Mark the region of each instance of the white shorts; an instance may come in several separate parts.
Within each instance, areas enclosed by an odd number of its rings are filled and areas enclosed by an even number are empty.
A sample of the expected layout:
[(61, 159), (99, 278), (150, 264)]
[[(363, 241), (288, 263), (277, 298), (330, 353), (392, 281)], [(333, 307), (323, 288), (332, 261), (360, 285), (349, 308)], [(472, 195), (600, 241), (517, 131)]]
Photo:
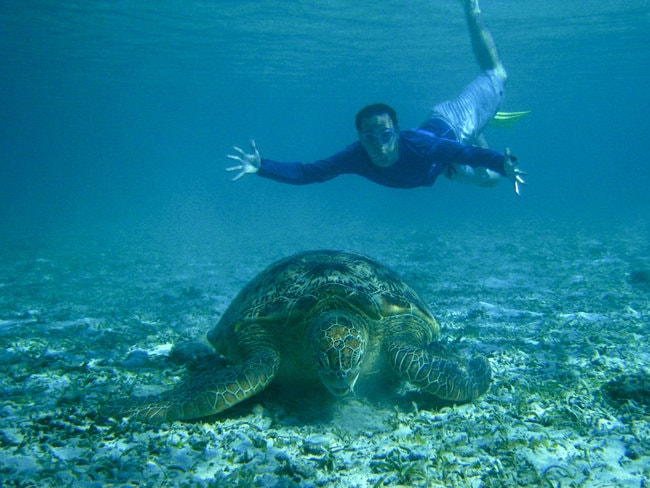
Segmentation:
[(433, 107), (429, 118), (439, 118), (448, 123), (455, 133), (457, 141), (468, 144), (480, 145), (479, 138), (482, 132), (495, 115), (504, 97), (504, 81), (492, 69), (484, 72), (471, 82), (456, 99), (443, 102)]

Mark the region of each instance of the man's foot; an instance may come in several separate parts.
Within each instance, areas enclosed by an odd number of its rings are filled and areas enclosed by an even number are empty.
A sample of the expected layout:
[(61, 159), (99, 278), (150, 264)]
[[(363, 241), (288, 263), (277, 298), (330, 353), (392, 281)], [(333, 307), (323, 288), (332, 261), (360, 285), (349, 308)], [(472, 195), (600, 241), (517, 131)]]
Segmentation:
[(470, 13), (476, 15), (480, 14), (480, 8), (478, 2), (478, 0), (460, 0), (463, 5), (465, 9), (468, 14)]

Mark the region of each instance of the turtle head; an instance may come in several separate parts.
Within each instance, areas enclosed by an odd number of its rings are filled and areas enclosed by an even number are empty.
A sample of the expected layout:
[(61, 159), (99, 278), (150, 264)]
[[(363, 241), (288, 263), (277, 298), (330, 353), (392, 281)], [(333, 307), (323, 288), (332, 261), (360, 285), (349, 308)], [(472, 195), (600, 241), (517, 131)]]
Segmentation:
[(360, 317), (344, 311), (335, 310), (325, 312), (315, 317), (312, 321), (312, 345), (317, 364), (320, 379), (330, 392), (336, 396), (343, 396), (353, 391), (354, 386), (359, 376), (367, 342), (367, 328)]

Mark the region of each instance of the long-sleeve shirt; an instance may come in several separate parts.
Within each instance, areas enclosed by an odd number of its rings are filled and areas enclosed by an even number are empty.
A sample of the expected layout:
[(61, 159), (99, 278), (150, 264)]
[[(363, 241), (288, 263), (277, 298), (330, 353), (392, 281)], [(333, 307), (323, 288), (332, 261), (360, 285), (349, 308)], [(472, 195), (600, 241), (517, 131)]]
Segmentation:
[(358, 140), (334, 155), (308, 164), (297, 162), (279, 162), (263, 158), (257, 175), (281, 182), (299, 185), (326, 181), (342, 174), (357, 174), (381, 185), (396, 188), (411, 188), (421, 186), (431, 186), (442, 172), (449, 169), (451, 164), (458, 164), (488, 168), (505, 176), (504, 163), (505, 155), (500, 152), (467, 145), (445, 138), (438, 137), (426, 124), (419, 128), (399, 132), (399, 156), (396, 163), (388, 167), (380, 167), (373, 164), (368, 154)]

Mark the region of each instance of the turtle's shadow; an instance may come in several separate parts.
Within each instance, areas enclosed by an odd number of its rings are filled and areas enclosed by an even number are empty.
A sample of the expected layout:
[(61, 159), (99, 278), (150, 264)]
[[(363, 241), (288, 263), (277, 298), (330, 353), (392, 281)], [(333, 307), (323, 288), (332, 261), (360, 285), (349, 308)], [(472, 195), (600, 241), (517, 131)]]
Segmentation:
[[(457, 405), (457, 402), (446, 401), (407, 386), (395, 375), (366, 375), (360, 379), (354, 394), (339, 398), (332, 395), (320, 381), (280, 382), (272, 382), (266, 389), (254, 396), (218, 414), (197, 420), (198, 421), (225, 419), (242, 419), (253, 414), (256, 406), (261, 405), (269, 416), (282, 425), (303, 425), (325, 423), (332, 421), (338, 410), (349, 402), (360, 402), (370, 408), (397, 410), (409, 412), (415, 409), (437, 411), (444, 407)], [(200, 372), (206, 368), (221, 367), (230, 364), (227, 360), (214, 354), (207, 354), (198, 361), (191, 361), (187, 364), (189, 371)]]
[(417, 409), (435, 411), (458, 403), (442, 400), (425, 393), (415, 390), (404, 391), (403, 385), (394, 381), (366, 382), (359, 386), (355, 394), (340, 398), (331, 395), (321, 383), (272, 384), (259, 394), (213, 417), (234, 419), (246, 417), (253, 414), (256, 407), (261, 406), (274, 421), (283, 425), (313, 425), (331, 422), (342, 407), (351, 402), (359, 402), (370, 409), (392, 410), (396, 409), (405, 412), (411, 412)]
[(256, 413), (255, 411), (261, 406), (264, 411), (263, 415), (271, 417), (276, 422), (285, 425), (293, 425), (316, 424), (331, 420), (338, 400), (327, 392), (321, 385), (294, 384), (290, 385), (271, 384), (262, 392), (220, 413), (191, 421), (195, 422), (215, 421), (227, 419), (234, 420), (242, 420)]

